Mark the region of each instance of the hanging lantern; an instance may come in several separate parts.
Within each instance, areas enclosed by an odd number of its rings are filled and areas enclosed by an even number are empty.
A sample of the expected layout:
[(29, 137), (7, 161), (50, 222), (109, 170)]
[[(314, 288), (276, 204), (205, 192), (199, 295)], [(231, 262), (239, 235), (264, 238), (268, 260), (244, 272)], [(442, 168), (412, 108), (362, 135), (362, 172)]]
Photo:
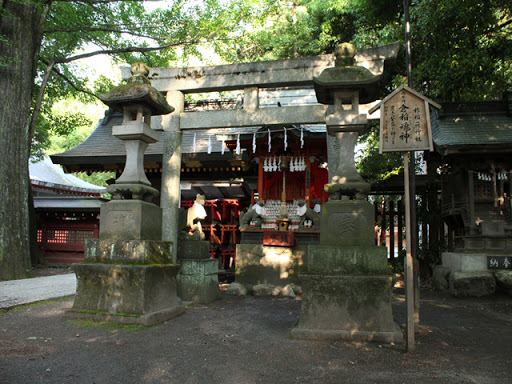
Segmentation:
[(238, 156), (240, 153), (240, 135), (238, 132), (237, 138), (236, 153)]
[(300, 148), (302, 149), (304, 144), (303, 135), (303, 126), (301, 126), (300, 144)]
[(268, 130), (268, 151), (270, 154), (271, 150), (271, 133), (269, 128)]
[(288, 150), (287, 149), (287, 130), (288, 129), (284, 128), (284, 151)]
[(196, 133), (194, 133), (193, 140), (193, 151), (195, 154), (196, 150)]
[(252, 148), (252, 152), (255, 153), (256, 151), (256, 133), (253, 133)]
[(208, 138), (208, 148), (207, 153), (210, 154), (211, 154), (212, 147), (211, 142), (211, 135), (209, 135)]

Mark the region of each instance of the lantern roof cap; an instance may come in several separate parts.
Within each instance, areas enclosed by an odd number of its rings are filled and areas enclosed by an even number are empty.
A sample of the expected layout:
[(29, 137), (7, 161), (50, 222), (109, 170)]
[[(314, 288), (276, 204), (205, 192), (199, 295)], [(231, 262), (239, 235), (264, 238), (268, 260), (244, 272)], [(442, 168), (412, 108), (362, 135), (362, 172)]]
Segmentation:
[(164, 96), (152, 86), (147, 76), (150, 73), (148, 67), (142, 63), (134, 63), (131, 67), (132, 76), (127, 81), (127, 83), (115, 87), (108, 92), (98, 96), (102, 102), (117, 111), (122, 112), (124, 107), (137, 105), (141, 105), (149, 109), (153, 115), (161, 115), (168, 114), (174, 111), (174, 108), (168, 104)]

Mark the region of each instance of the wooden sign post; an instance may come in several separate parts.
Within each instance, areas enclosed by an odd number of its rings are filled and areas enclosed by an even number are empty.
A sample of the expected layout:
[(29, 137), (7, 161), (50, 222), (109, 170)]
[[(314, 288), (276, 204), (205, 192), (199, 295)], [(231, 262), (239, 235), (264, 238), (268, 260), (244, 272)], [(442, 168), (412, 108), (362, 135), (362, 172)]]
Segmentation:
[(402, 152), (404, 159), (404, 189), (406, 205), (406, 248), (405, 273), (407, 317), (406, 352), (414, 352), (414, 284), (411, 236), (411, 216), (410, 212), (411, 200), (409, 185), (409, 151), (418, 151), (433, 150), (429, 108), (429, 104), (436, 108), (441, 109), (440, 105), (425, 97), (407, 86), (402, 85), (369, 111), (370, 115), (381, 107), (380, 132), (380, 141), (379, 152)]

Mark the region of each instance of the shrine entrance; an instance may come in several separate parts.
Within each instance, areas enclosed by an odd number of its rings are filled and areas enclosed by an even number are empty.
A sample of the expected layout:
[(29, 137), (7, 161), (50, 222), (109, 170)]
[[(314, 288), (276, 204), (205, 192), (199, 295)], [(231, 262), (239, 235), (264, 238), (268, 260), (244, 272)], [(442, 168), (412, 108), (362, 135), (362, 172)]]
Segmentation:
[[(227, 148), (239, 145), (250, 153), (253, 160), (258, 161), (259, 175), (255, 194), (260, 200), (281, 201), (284, 190), (286, 190), (286, 203), (293, 203), (303, 198), (307, 203), (307, 208), (314, 208), (314, 199), (325, 201), (320, 185), (325, 181), (326, 171), (320, 167), (320, 163), (312, 161), (320, 148), (314, 146), (314, 137), (302, 136), (305, 144), (300, 148), (301, 138), (305, 126), (324, 125), (333, 112), (327, 105), (309, 101), (304, 105), (297, 105), (298, 97), (285, 106), (278, 103), (272, 106), (260, 104), (260, 91), (272, 89), (287, 89), (308, 88), (313, 91), (313, 78), (319, 76), (323, 70), (334, 65), (333, 54), (308, 58), (193, 68), (152, 68), (150, 72), (153, 87), (166, 95), (168, 103), (176, 109), (172, 114), (152, 118), (152, 128), (162, 130), (165, 139), (162, 163), (163, 169), (161, 188), (161, 206), (163, 210), (163, 240), (177, 242), (178, 224), (176, 219), (180, 193), (179, 186), (181, 163), (181, 138), (183, 132), (217, 128), (220, 136), (226, 127)], [(226, 91), (239, 90), (243, 92), (241, 107), (237, 109), (194, 112), (185, 112), (185, 94)], [(400, 44), (396, 44), (356, 52), (354, 59), (357, 65), (369, 69), (375, 77), (383, 74), (385, 63), (395, 60)], [(336, 166), (340, 146), (336, 144), (336, 139), (326, 138), (325, 133), (321, 133), (325, 147), (320, 150)], [(285, 171), (285, 178), (277, 171), (268, 171), (279, 161), (278, 157), (285, 160), (292, 169), (305, 169), (297, 172)], [(357, 103), (358, 112), (364, 114), (376, 103), (362, 104)], [(287, 152), (287, 145), (296, 145), (301, 151), (297, 153)], [(269, 136), (272, 148), (268, 148)], [(242, 232), (242, 243), (246, 240)], [(279, 275), (285, 276), (288, 272)]]

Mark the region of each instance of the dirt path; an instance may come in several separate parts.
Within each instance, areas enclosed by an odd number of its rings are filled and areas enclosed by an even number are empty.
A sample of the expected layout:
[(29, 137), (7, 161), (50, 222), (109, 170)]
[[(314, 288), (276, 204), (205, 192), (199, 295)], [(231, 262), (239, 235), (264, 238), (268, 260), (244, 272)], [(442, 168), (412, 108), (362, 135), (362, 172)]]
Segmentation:
[[(421, 324), (415, 354), (405, 354), (403, 345), (332, 342), (310, 342), (290, 340), (289, 330), (299, 319), (300, 301), (294, 299), (226, 296), (210, 306), (190, 307), (184, 315), (156, 327), (140, 331), (114, 330), (76, 327), (63, 318), (63, 313), (72, 306), (72, 299), (40, 307), (8, 312), (0, 317), (0, 383), (163, 383), (223, 383), (227, 384), (276, 383), (502, 383), (511, 382), (512, 366), (512, 298), (498, 297), (478, 299), (457, 299), (439, 292), (423, 291), (422, 295)], [(394, 314), (399, 323), (405, 323), (405, 307), (403, 294), (399, 290), (395, 295)]]

